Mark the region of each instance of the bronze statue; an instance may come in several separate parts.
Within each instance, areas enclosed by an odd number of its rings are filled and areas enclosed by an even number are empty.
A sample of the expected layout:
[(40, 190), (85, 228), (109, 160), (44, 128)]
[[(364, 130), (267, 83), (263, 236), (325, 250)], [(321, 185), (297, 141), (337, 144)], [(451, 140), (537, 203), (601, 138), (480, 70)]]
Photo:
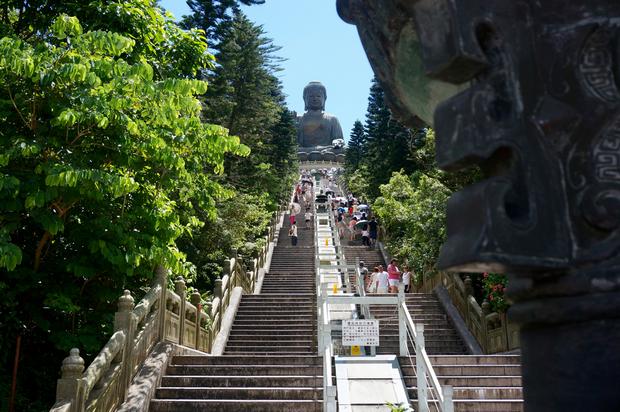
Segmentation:
[[(499, 271), (509, 274), (509, 294), (514, 302), (507, 315), (520, 324), (525, 410), (529, 412), (576, 411), (620, 411), (620, 351), (616, 349), (620, 338), (620, 4), (616, 0), (505, 0), (337, 0), (341, 18), (356, 25), (365, 50), (395, 115), (412, 127), (422, 119), (433, 123), (436, 130), (437, 160), (440, 167), (450, 171), (477, 164), (488, 178), (453, 195), (448, 203), (447, 238), (438, 263), (442, 269), (460, 271)], [(433, 117), (416, 109), (423, 102), (433, 109)], [(430, 88), (430, 82), (442, 82), (449, 87)]]
[(306, 111), (302, 116), (298, 116), (298, 139), (299, 151), (308, 153), (314, 151), (318, 151), (326, 149), (331, 149), (334, 140), (343, 138), (342, 130), (338, 119), (334, 116), (325, 112), (325, 103), (327, 95), (325, 86), (319, 82), (311, 82), (304, 88), (303, 95)]

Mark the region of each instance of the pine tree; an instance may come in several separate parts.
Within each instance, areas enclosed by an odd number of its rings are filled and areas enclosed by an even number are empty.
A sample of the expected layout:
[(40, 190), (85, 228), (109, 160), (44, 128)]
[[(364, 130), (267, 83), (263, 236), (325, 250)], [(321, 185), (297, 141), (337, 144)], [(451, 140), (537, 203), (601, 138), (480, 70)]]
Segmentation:
[(407, 173), (411, 173), (416, 169), (416, 165), (409, 156), (413, 136), (410, 130), (399, 123), (392, 117), (390, 110), (385, 103), (384, 93), (376, 78), (372, 82), (370, 93), (366, 118), (365, 133), (366, 137), (362, 152), (364, 153), (362, 164), (366, 166), (368, 171), (369, 191), (368, 195), (374, 198), (379, 195), (379, 186), (388, 182), (393, 172), (403, 169)]
[(360, 120), (356, 120), (352, 129), (346, 151), (345, 152), (345, 170), (347, 174), (350, 174), (357, 169), (362, 158), (366, 137), (364, 127)]
[(264, 4), (265, 0), (187, 0), (187, 4), (193, 14), (187, 16), (183, 16), (182, 25), (185, 28), (198, 28), (204, 30), (211, 47), (217, 49), (226, 27), (229, 26), (232, 20), (232, 16), (240, 11), (240, 4), (247, 5), (251, 5)]

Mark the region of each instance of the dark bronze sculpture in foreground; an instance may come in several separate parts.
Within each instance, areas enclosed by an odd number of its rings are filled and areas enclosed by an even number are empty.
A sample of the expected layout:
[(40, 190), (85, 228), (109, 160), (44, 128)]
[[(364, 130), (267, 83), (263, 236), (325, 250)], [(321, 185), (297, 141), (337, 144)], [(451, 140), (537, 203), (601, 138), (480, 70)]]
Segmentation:
[(620, 411), (620, 2), (613, 0), (503, 0), (337, 0), (341, 18), (356, 25), (370, 61), (396, 116), (410, 127), (432, 122), (437, 132), (437, 163), (448, 171), (479, 164), (488, 178), (453, 195), (448, 206), (448, 238), (440, 257), (440, 268), (461, 271), (498, 271), (510, 274), (510, 296), (515, 303), (508, 314), (521, 325), (525, 411)]

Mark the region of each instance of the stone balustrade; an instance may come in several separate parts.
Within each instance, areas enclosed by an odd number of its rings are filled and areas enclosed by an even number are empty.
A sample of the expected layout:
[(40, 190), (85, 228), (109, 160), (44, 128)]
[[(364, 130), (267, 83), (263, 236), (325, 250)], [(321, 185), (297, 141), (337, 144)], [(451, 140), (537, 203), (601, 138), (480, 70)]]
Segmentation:
[(506, 313), (491, 312), (489, 303), (486, 299), (480, 306), (473, 296), (472, 280), (468, 274), (463, 281), (457, 273), (439, 272), (431, 276), (422, 276), (422, 282), (417, 285), (418, 291), (428, 293), (440, 285), (444, 286), (448, 292), (454, 305), (458, 310), (470, 330), (486, 354), (490, 354), (509, 351), (520, 347), (519, 334), (519, 329), (517, 325), (507, 320)]
[(157, 267), (154, 284), (139, 303), (134, 306), (134, 299), (130, 291), (126, 290), (118, 301), (118, 310), (115, 315), (113, 335), (86, 369), (78, 348), (71, 349), (68, 357), (62, 361), (61, 376), (57, 383), (56, 402), (50, 412), (113, 411), (126, 400), (127, 390), (133, 377), (156, 344), (162, 340), (207, 353), (211, 351), (212, 344), (220, 330), (222, 317), (228, 307), (232, 290), (242, 286), (244, 293), (253, 293), (257, 281), (259, 270), (265, 267), (270, 246), (277, 232), (277, 225), (287, 206), (282, 205), (271, 221), (264, 239), (264, 245), (252, 259), (243, 257), (234, 252), (232, 257), (225, 262), (223, 277), (216, 280), (212, 300), (205, 308), (201, 304), (201, 297), (198, 291), (193, 292), (188, 302), (186, 298), (186, 283), (182, 277), (176, 277), (173, 291), (167, 289), (168, 271), (162, 267)]

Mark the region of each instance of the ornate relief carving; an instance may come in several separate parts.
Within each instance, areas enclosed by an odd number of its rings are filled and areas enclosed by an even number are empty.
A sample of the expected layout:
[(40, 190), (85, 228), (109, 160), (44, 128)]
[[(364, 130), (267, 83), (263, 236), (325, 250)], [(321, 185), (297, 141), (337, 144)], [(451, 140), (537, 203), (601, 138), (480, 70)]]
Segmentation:
[(602, 27), (593, 32), (586, 41), (580, 55), (579, 69), (584, 87), (588, 90), (590, 94), (605, 102), (614, 103), (620, 101), (620, 95), (616, 81), (614, 77), (614, 57), (612, 51), (612, 42), (616, 35), (617, 31), (609, 27)]

